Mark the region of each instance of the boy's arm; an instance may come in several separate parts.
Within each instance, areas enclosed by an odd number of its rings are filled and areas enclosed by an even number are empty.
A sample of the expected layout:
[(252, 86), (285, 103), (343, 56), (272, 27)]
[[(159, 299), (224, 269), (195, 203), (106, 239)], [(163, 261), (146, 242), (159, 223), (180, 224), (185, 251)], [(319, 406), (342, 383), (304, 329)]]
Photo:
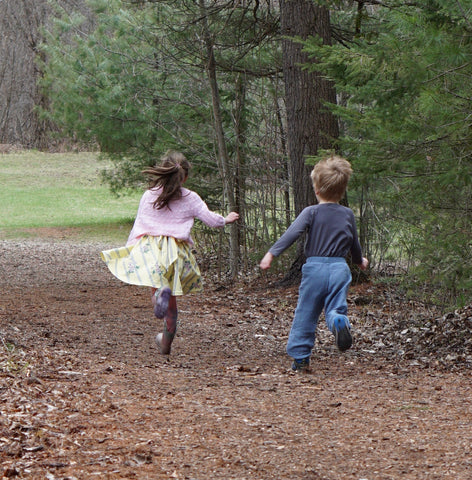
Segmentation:
[(263, 258), (260, 263), (260, 268), (264, 270), (270, 268), (273, 258), (280, 255), (285, 250), (293, 244), (307, 228), (310, 225), (312, 217), (312, 208), (306, 207), (275, 244), (270, 249)]
[(351, 210), (351, 219), (352, 225), (353, 241), (351, 247), (351, 257), (354, 264), (358, 265), (361, 270), (366, 270), (368, 266), (369, 262), (366, 258), (362, 257), (362, 251), (360, 243), (358, 237), (356, 223), (354, 215)]
[(351, 252), (352, 258), (354, 263), (358, 265), (361, 270), (367, 270), (369, 263), (366, 257), (362, 257), (362, 251), (358, 237), (357, 230), (354, 217), (353, 218), (353, 231), (354, 233), (353, 244), (351, 248)]
[(261, 261), (259, 267), (263, 270), (270, 268), (271, 264), (272, 261), (274, 257), (272, 253), (268, 252), (267, 252)]

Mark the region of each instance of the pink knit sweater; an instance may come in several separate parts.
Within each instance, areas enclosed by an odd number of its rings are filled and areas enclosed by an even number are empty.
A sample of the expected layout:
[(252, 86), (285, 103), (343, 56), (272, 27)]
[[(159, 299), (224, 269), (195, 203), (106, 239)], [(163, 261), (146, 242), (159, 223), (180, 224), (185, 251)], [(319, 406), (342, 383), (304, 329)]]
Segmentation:
[(206, 204), (197, 193), (184, 188), (182, 188), (182, 197), (177, 200), (171, 201), (168, 206), (161, 209), (154, 208), (153, 204), (160, 192), (160, 188), (147, 190), (142, 196), (135, 221), (127, 242), (127, 246), (136, 244), (140, 237), (145, 235), (158, 236), (170, 236), (183, 241), (194, 244), (190, 234), (196, 217), (210, 227), (222, 227), (226, 224), (224, 217), (209, 210)]

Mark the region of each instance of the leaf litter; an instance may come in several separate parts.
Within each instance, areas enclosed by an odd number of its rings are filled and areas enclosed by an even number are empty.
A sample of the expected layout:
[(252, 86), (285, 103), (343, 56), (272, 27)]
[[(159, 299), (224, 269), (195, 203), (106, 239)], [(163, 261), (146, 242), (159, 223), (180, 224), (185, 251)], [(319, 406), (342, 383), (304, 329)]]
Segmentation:
[(148, 289), (125, 285), (112, 278), (97, 253), (108, 245), (53, 241), (2, 241), (0, 261), (2, 299), (0, 305), (0, 468), (1, 478), (58, 479), (272, 479), (447, 479), (472, 478), (471, 446), (472, 442), (471, 413), (472, 305), (448, 314), (404, 299), (395, 288), (369, 283), (353, 286), (348, 298), (355, 346), (341, 355), (335, 348), (332, 336), (321, 320), (310, 375), (292, 374), (285, 346), (297, 298), (297, 287), (278, 288), (275, 279), (265, 274), (235, 282), (219, 281), (207, 270), (203, 295), (179, 298), (180, 322), (171, 357), (160, 356), (153, 340), (161, 325), (152, 316)]

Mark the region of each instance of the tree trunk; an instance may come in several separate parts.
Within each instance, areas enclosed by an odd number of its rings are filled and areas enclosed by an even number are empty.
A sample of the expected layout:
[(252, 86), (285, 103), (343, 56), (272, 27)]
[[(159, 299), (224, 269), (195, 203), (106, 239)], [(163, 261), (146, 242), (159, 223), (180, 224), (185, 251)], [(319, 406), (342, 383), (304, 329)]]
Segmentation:
[[(51, 138), (50, 133), (55, 127), (47, 120), (41, 119), (37, 107), (47, 110), (48, 106), (48, 100), (45, 94), (40, 90), (39, 81), (43, 75), (41, 63), (47, 60), (39, 50), (39, 46), (42, 40), (41, 28), (46, 27), (51, 10), (48, 0), (0, 0), (0, 143), (15, 144), (30, 148), (45, 149), (50, 147)], [(76, 8), (84, 5), (84, 0), (61, 0), (61, 7), (72, 6)]]
[(244, 253), (244, 269), (247, 269), (247, 249), (245, 231), (245, 219), (246, 179), (246, 155), (245, 151), (247, 124), (246, 113), (246, 77), (239, 73), (236, 78), (235, 89), (234, 124), (236, 149), (235, 194), (236, 210), (240, 215), (239, 226), (236, 230), (238, 235), (237, 239), (237, 243)]
[(35, 62), (40, 34), (39, 29), (45, 20), (46, 14), (46, 0), (4, 0), (0, 5), (0, 30), (1, 34), (0, 47), (0, 143), (18, 144), (28, 147), (43, 147), (43, 127), (34, 108), (37, 102), (41, 102), (41, 95), (38, 89), (37, 82), (40, 72)]
[[(303, 64), (314, 63), (302, 50), (302, 45), (289, 38), (284, 38), (282, 41), (286, 107), (287, 111), (287, 125), (288, 145), (295, 212), (298, 215), (304, 207), (313, 203), (315, 198), (309, 175), (312, 167), (304, 165), (306, 157), (317, 153), (319, 148), (326, 149), (332, 147), (332, 139), (337, 137), (339, 133), (337, 119), (322, 106), (325, 101), (335, 103), (336, 95), (332, 83), (323, 78), (321, 74), (309, 72), (301, 68)], [(320, 36), (325, 44), (331, 43), (329, 10), (323, 7), (315, 6), (311, 0), (282, 0), (281, 5), (281, 34), (285, 37), (298, 37), (305, 39), (314, 35)]]
[[(234, 190), (234, 176), (230, 166), (230, 161), (225, 140), (221, 110), (221, 104), (216, 72), (216, 65), (214, 53), (214, 45), (209, 28), (205, 0), (199, 0), (199, 4), (204, 28), (204, 39), (207, 56), (207, 63), (206, 68), (209, 80), (211, 90), (215, 132), (217, 140), (219, 163), (222, 173), (225, 191), (231, 211), (237, 211)], [(230, 265), (232, 278), (236, 277), (239, 267), (239, 258), (240, 256), (238, 238), (238, 228), (236, 223), (230, 224)]]
[[(331, 43), (330, 19), (328, 9), (316, 5), (310, 0), (282, 0), (280, 4), (281, 10), (281, 24), (283, 63), (287, 117), (287, 140), (289, 156), (290, 178), (296, 216), (307, 206), (316, 202), (310, 176), (311, 167), (305, 164), (306, 157), (316, 155), (319, 149), (329, 149), (339, 134), (338, 124), (335, 116), (324, 108), (323, 102), (336, 102), (336, 94), (333, 85), (317, 72), (309, 72), (301, 67), (313, 61), (302, 50), (302, 46), (291, 38), (296, 37), (304, 39), (318, 34), (326, 45)], [(297, 258), (286, 277), (288, 281), (299, 280), (300, 269), (303, 264), (303, 239), (298, 243)]]

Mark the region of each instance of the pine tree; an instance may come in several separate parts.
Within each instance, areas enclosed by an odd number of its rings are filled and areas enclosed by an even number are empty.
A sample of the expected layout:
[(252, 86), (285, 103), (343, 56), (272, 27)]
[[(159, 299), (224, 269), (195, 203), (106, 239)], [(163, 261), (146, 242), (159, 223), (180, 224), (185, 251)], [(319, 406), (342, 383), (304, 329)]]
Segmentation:
[[(272, 128), (263, 121), (267, 104), (274, 101), (266, 92), (277, 82), (279, 49), (272, 41), (277, 32), (277, 15), (270, 7), (270, 3), (248, 2), (241, 4), (218, 2), (169, 1), (128, 3), (116, 0), (93, 0), (89, 4), (96, 18), (94, 27), (87, 31), (83, 27), (84, 17), (78, 14), (72, 15), (57, 6), (57, 19), (44, 44), (44, 51), (48, 58), (44, 88), (49, 94), (52, 108), (45, 114), (64, 127), (64, 132), (81, 141), (97, 144), (103, 155), (113, 160), (114, 168), (106, 172), (105, 177), (115, 191), (135, 187), (142, 179), (140, 171), (159, 157), (168, 148), (183, 150), (191, 158), (194, 168), (192, 178), (198, 178), (198, 190), (212, 207), (240, 210), (244, 226), (247, 180), (258, 165), (264, 136)], [(246, 243), (234, 227), (231, 234), (231, 260), (233, 274), (237, 272), (240, 246)]]
[(357, 17), (344, 17), (352, 22), (344, 25), (339, 31), (351, 30), (344, 42), (328, 48), (315, 38), (306, 43), (306, 52), (320, 60), (319, 67), (336, 83), (337, 90), (343, 100), (332, 109), (342, 120), (344, 128), (338, 147), (353, 161), (359, 191), (367, 192), (360, 207), (367, 234), (364, 241), (373, 253), (378, 240), (385, 247), (394, 244), (397, 254), (401, 249), (409, 255), (406, 260), (411, 267), (409, 278), (426, 286), (438, 302), (464, 302), (470, 294), (472, 273), (471, 259), (472, 189), (472, 160), (470, 118), (471, 78), (472, 72), (470, 6), (466, 9), (464, 2), (437, 1), (416, 1), (414, 5), (398, 3), (363, 11), (362, 22), (353, 22)]

